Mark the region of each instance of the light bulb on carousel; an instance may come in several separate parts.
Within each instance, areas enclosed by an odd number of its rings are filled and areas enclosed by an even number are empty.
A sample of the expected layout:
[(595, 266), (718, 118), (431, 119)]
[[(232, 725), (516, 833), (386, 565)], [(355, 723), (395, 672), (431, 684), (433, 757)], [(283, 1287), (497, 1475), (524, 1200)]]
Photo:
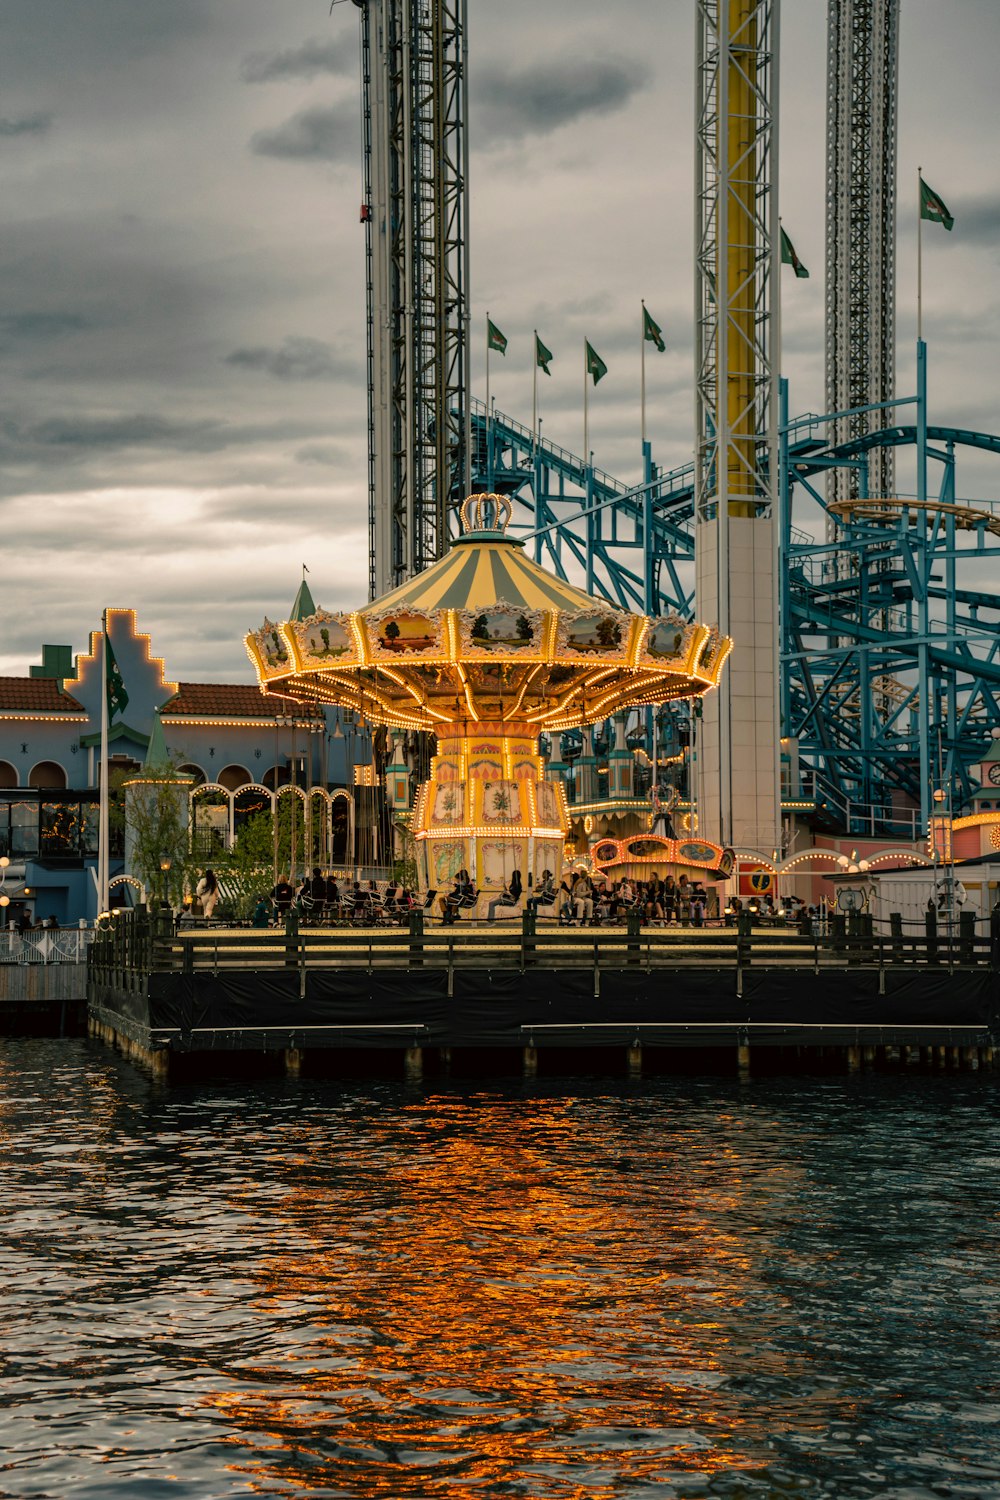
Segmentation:
[[(245, 639), (264, 694), (333, 703), (375, 725), (433, 732), (438, 742), (428, 778), (417, 795), (412, 822), (423, 888), (440, 888), (464, 867), (481, 889), (499, 889), (518, 868), (525, 884), (564, 867), (569, 819), (563, 780), (546, 780), (539, 734), (549, 734), (564, 763), (572, 761), (583, 729), (621, 712), (678, 697), (695, 698), (716, 686), (731, 643), (708, 626), (670, 616), (653, 619), (619, 610), (548, 573), (524, 554), (523, 543), (506, 534), (512, 507), (506, 496), (472, 495), (461, 506), (462, 533), (442, 559), (389, 594), (348, 614), (318, 610), (304, 621), (266, 622)], [(727, 874), (723, 849), (700, 838), (683, 841), (647, 839), (662, 855), (660, 865), (704, 875)]]

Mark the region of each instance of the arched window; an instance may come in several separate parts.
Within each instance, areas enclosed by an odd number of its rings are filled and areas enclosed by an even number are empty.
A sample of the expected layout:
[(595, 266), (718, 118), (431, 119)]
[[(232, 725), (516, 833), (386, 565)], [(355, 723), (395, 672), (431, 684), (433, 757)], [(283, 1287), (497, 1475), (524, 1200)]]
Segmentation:
[(229, 764), (221, 771), (216, 778), (218, 782), (232, 792), (252, 782), (253, 778), (249, 772), (244, 767), (234, 764)]
[(9, 762), (4, 760), (0, 760), (0, 788), (14, 788), (18, 786), (18, 779), (15, 767)]
[(65, 789), (67, 785), (67, 776), (61, 765), (50, 761), (44, 761), (36, 764), (30, 772), (28, 783), (30, 787), (41, 789)]
[(286, 765), (276, 767), (272, 766), (265, 772), (262, 779), (263, 783), (269, 790), (273, 791), (290, 783), (290, 774)]
[(193, 763), (185, 763), (179, 767), (180, 772), (191, 777), (196, 785), (203, 784), (207, 779), (203, 770), (197, 765)]

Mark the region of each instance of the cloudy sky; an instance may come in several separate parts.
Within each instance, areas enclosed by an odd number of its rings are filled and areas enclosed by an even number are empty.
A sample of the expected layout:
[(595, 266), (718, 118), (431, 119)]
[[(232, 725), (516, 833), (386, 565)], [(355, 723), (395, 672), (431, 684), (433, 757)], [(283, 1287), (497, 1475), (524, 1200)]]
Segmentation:
[[(359, 604), (366, 593), (365, 345), (357, 13), (353, 4), (298, 0), (3, 0), (0, 60), (0, 520), (4, 545), (1, 673), (24, 673), (46, 640), (82, 648), (104, 605), (134, 606), (173, 678), (246, 679), (241, 634), (265, 614), (286, 614), (306, 560), (316, 600), (333, 609)], [(590, 406), (595, 462), (628, 480), (638, 474), (638, 311), (641, 296), (665, 331), (669, 349), (648, 364), (650, 434), (658, 462), (681, 463), (691, 455), (693, 0), (470, 0), (472, 313), (480, 331), (487, 308), (509, 338), (508, 356), (491, 364), (498, 406), (530, 421), (532, 327), (556, 354), (542, 409), (545, 435), (576, 451), (582, 446), (580, 345), (586, 334), (610, 367)], [(932, 420), (1000, 431), (1000, 170), (996, 150), (995, 64), (1000, 51), (1000, 5), (991, 0), (902, 0), (898, 391), (913, 388), (916, 163), (957, 217), (953, 234), (925, 226), (925, 332), (931, 348)], [(785, 362), (795, 410), (822, 410), (825, 0), (792, 0), (783, 7), (781, 214), (812, 279), (784, 281)], [(995, 463), (960, 470), (964, 494), (1000, 496)], [(483, 395), (483, 341), (477, 337), (473, 381)]]

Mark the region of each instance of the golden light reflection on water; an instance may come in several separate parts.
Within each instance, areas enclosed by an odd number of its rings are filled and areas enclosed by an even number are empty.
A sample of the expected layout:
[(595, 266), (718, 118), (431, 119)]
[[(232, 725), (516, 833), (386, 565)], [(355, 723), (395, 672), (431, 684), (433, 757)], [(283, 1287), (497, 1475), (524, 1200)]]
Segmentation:
[[(586, 1498), (617, 1484), (678, 1480), (761, 1466), (760, 1417), (728, 1390), (729, 1374), (747, 1365), (748, 1310), (765, 1305), (771, 1324), (781, 1304), (762, 1282), (766, 1245), (746, 1232), (757, 1204), (788, 1185), (789, 1166), (766, 1173), (746, 1163), (718, 1119), (718, 1153), (708, 1161), (680, 1127), (666, 1136), (619, 1101), (602, 1122), (570, 1100), (463, 1100), (443, 1095), (411, 1106), (397, 1119), (412, 1147), (380, 1164), (377, 1134), (369, 1130), (327, 1173), (307, 1152), (285, 1160), (281, 1179), (289, 1190), (274, 1215), (271, 1243), (259, 1266), (259, 1314), (288, 1332), (274, 1358), (241, 1366), (239, 1387), (211, 1398), (244, 1451), (249, 1433), (268, 1451), (242, 1470), (263, 1488), (292, 1483), (304, 1492), (339, 1482), (359, 1496), (437, 1496), (463, 1491)], [(772, 1349), (761, 1357), (779, 1376), (794, 1377), (794, 1362)]]

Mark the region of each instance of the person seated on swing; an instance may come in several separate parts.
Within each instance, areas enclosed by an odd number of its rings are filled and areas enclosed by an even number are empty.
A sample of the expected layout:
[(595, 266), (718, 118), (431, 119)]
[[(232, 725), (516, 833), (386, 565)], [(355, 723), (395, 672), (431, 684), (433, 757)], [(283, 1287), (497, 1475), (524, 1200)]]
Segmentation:
[(556, 905), (557, 895), (553, 873), (551, 870), (545, 869), (533, 895), (526, 902), (526, 909), (533, 915), (537, 915), (539, 907), (552, 907)]
[(475, 898), (475, 889), (468, 871), (463, 868), (458, 871), (452, 890), (440, 898), (441, 921), (446, 924), (454, 923), (458, 918), (458, 912), (461, 907), (471, 905)]
[(304, 877), (299, 894), (302, 902), (305, 919), (309, 921), (319, 921), (323, 913), (326, 890), (326, 882), (319, 867), (314, 867), (311, 876)]
[(505, 885), (502, 893), (490, 902), (488, 908), (488, 920), (495, 921), (498, 907), (514, 908), (519, 904), (522, 894), (522, 881), (520, 871), (515, 869), (509, 881)]

